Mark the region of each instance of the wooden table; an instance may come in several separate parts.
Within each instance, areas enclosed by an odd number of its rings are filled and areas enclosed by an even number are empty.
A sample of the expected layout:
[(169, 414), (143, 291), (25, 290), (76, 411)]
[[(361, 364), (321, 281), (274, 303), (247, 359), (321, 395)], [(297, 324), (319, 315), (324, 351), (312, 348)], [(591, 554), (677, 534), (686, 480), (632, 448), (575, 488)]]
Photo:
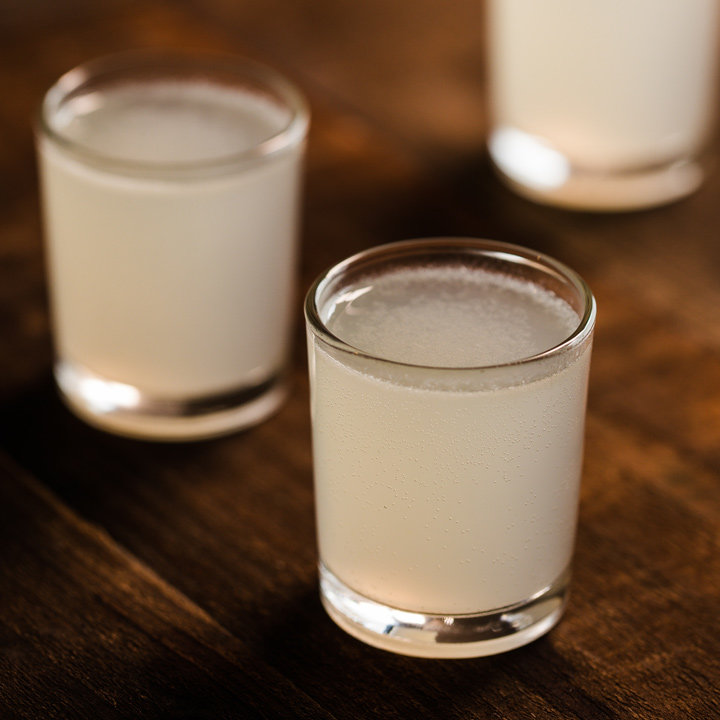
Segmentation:
[[(501, 719), (720, 718), (720, 644), (720, 173), (688, 200), (649, 212), (599, 216), (550, 210), (521, 200), (498, 185), (483, 154), (485, 112), (482, 4), (477, 0), (363, 0), (247, 0), (25, 0), (0, 7), (0, 712), (1, 718), (492, 718)], [(337, 629), (322, 611), (317, 593), (308, 399), (302, 320), (298, 296), (294, 392), (280, 413), (256, 429), (216, 441), (184, 445), (145, 444), (102, 434), (84, 425), (61, 406), (50, 379), (51, 355), (31, 122), (42, 93), (58, 75), (81, 61), (110, 51), (149, 46), (213, 49), (251, 55), (284, 70), (306, 90), (313, 108), (306, 186), (302, 289), (325, 267), (350, 253), (382, 242), (437, 234), (495, 237), (546, 251), (576, 268), (593, 287), (600, 307), (591, 380), (585, 469), (571, 603), (563, 621), (548, 637), (507, 655), (464, 661), (427, 661), (396, 656), (364, 646)]]

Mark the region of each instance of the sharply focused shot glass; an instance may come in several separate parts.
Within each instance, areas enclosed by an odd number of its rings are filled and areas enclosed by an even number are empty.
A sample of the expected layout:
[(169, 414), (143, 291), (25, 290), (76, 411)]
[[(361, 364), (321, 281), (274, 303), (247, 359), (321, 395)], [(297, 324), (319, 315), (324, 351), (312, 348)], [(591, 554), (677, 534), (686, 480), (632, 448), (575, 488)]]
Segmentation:
[(63, 399), (81, 418), (107, 431), (150, 439), (185, 440), (222, 434), (260, 422), (280, 405), (286, 394), (297, 255), (302, 159), (309, 119), (306, 101), (290, 82), (266, 67), (240, 58), (137, 52), (102, 58), (67, 72), (47, 93), (40, 112), (38, 142), (51, 305), (56, 354), (55, 377)]
[(502, 179), (518, 193), (544, 203), (588, 210), (627, 210), (663, 204), (685, 196), (700, 187), (708, 168), (708, 149), (715, 124), (720, 4), (715, 0), (566, 0), (488, 0), (490, 132), (488, 144), (490, 156)]
[(520, 247), (490, 241), (463, 239), (430, 239), (385, 245), (353, 256), (319, 277), (306, 297), (316, 502), (322, 603), (333, 620), (348, 633), (372, 645), (403, 654), (430, 657), (471, 657), (503, 652), (525, 644), (547, 632), (560, 619), (566, 601), (578, 506), (588, 374), (596, 308), (590, 289), (576, 273), (551, 258)]

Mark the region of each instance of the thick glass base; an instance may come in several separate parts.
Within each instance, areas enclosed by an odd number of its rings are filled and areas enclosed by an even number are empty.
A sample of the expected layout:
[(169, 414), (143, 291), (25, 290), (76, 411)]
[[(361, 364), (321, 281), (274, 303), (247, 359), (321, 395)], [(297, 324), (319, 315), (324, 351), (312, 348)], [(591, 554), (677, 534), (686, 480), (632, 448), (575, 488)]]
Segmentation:
[(287, 397), (287, 382), (284, 374), (277, 375), (260, 384), (233, 389), (223, 393), (209, 396), (175, 399), (149, 397), (133, 386), (109, 380), (68, 362), (60, 361), (55, 366), (54, 374), (63, 401), (76, 415), (89, 424), (108, 432), (138, 439), (174, 442), (198, 440), (224, 435), (258, 424), (277, 410)]
[(488, 146), (490, 157), (501, 180), (518, 194), (540, 203), (573, 209), (605, 212), (637, 210), (662, 205), (678, 200), (696, 191), (704, 180), (705, 170), (698, 158), (688, 157), (632, 169), (608, 170), (594, 170), (573, 165), (570, 160), (540, 139), (517, 130), (501, 129), (491, 134)]
[(335, 623), (351, 635), (372, 646), (404, 655), (432, 658), (469, 658), (502, 653), (530, 643), (549, 631), (561, 618), (567, 600), (569, 571), (565, 571), (556, 581), (530, 598), (509, 606), (471, 614), (451, 615), (437, 615), (404, 610), (383, 605), (357, 593), (343, 583), (321, 562), (319, 566), (321, 599), (326, 610)]

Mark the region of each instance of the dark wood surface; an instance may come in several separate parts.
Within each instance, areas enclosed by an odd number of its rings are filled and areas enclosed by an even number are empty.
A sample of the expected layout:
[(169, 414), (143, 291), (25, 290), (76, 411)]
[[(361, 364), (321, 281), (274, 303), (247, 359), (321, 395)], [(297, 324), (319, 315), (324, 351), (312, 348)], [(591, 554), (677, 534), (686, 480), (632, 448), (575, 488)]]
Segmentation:
[[(720, 718), (720, 172), (690, 199), (654, 211), (602, 216), (563, 212), (531, 205), (498, 186), (484, 158), (485, 107), (481, 1), (348, 0), (6, 0), (0, 7), (0, 643), (0, 718), (462, 718), (523, 719)], [(32, 116), (44, 91), (58, 75), (81, 61), (115, 50), (150, 46), (216, 49), (254, 56), (286, 72), (302, 86), (312, 102), (313, 122), (308, 155), (301, 289), (323, 268), (359, 249), (403, 238), (440, 235), (482, 236), (522, 243), (554, 255), (582, 272), (598, 297), (599, 315), (591, 379), (583, 488), (571, 603), (563, 622), (546, 638), (503, 656), (463, 661), (428, 661), (395, 656), (365, 646), (336, 629), (320, 607), (317, 591), (307, 380), (299, 297), (293, 395), (278, 415), (256, 429), (220, 440), (176, 446), (128, 441), (90, 429), (62, 408), (50, 379), (51, 355), (32, 133)]]

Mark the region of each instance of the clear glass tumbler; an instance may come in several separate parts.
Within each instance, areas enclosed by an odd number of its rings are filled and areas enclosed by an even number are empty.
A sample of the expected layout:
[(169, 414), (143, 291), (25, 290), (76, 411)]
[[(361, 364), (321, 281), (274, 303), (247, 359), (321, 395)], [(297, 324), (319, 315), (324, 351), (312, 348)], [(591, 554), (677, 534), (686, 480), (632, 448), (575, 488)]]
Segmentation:
[(490, 130), (488, 150), (502, 179), (519, 194), (544, 203), (580, 209), (611, 211), (649, 207), (678, 199), (698, 189), (707, 171), (708, 147), (715, 121), (719, 0), (542, 0), (490, 0), (488, 7)]
[(590, 289), (575, 272), (545, 255), (504, 243), (466, 239), (433, 239), (397, 243), (368, 250), (335, 266), (316, 281), (306, 297), (321, 598), (328, 613), (341, 628), (369, 644), (403, 654), (430, 657), (470, 657), (498, 653), (523, 645), (545, 633), (559, 620), (565, 605), (575, 532), (582, 459), (587, 383), (596, 308)]
[(292, 84), (272, 70), (249, 60), (224, 56), (172, 54), (149, 51), (115, 55), (87, 63), (67, 73), (48, 91), (41, 108), (37, 135), (52, 316), (56, 352), (55, 377), (63, 399), (76, 414), (102, 429), (139, 438), (170, 440), (196, 439), (230, 432), (259, 422), (280, 406), (286, 392), (297, 257), (302, 160), (309, 119), (306, 101)]

